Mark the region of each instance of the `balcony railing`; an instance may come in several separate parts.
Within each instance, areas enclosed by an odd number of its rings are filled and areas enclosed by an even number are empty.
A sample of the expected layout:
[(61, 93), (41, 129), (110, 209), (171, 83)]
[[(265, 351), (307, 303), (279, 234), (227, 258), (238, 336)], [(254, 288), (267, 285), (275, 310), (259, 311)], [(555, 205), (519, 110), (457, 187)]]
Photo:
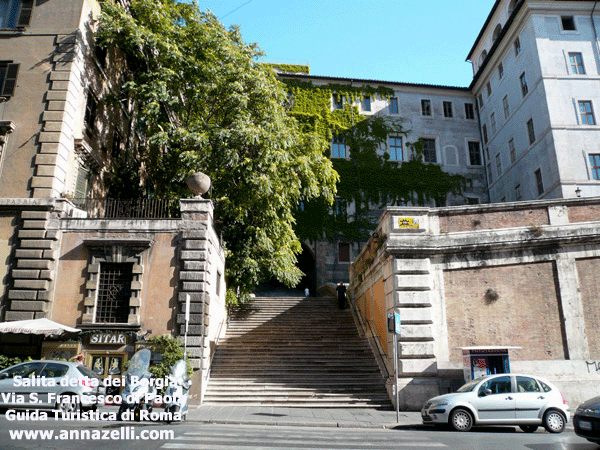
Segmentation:
[(75, 206), (87, 212), (89, 218), (137, 219), (172, 219), (181, 217), (179, 199), (104, 199), (82, 198), (76, 198), (71, 200)]

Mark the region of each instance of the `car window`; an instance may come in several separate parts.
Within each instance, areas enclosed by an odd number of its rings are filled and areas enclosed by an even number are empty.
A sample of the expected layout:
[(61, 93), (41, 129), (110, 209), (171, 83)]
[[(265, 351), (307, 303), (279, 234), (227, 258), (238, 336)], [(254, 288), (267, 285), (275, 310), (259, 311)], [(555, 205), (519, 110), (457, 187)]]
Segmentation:
[(44, 376), (48, 378), (56, 378), (65, 376), (69, 370), (69, 366), (65, 364), (55, 363), (48, 363), (41, 372), (41, 376)]
[(479, 382), (481, 380), (476, 380), (473, 380), (465, 384), (458, 389), (457, 392), (467, 392), (472, 391)]
[(545, 392), (549, 392), (553, 389), (550, 386), (545, 383), (541, 381), (538, 382), (541, 384), (543, 391)]
[(96, 373), (87, 367), (87, 366), (86, 366), (81, 365), (77, 366), (77, 369), (80, 373), (89, 378), (102, 380), (102, 378)]
[(541, 392), (540, 388), (535, 379), (528, 377), (516, 376), (516, 382), (517, 392)]
[(511, 381), (509, 376), (501, 377), (495, 378), (488, 380), (480, 386), (478, 393), (481, 394), (487, 390), (491, 391), (491, 394), (503, 394), (511, 392)]
[(7, 369), (4, 373), (8, 374), (7, 378), (14, 378), (15, 376), (19, 376), (23, 378), (32, 378), (35, 374), (41, 367), (42, 363), (26, 363)]

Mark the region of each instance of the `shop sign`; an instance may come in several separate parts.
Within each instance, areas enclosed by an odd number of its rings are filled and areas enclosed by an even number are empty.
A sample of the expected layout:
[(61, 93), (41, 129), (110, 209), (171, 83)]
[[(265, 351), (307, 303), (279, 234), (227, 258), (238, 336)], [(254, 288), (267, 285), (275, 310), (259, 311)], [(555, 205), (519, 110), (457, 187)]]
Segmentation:
[(91, 335), (90, 340), (90, 344), (99, 345), (105, 344), (112, 345), (122, 345), (126, 344), (126, 335), (122, 333), (96, 333)]

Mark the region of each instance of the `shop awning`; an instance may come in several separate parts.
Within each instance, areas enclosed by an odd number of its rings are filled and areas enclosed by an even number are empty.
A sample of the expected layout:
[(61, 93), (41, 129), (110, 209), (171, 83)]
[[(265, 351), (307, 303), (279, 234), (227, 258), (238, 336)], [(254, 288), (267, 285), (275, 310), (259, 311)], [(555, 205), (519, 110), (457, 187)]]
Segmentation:
[(6, 322), (0, 322), (0, 333), (28, 334), (43, 335), (49, 336), (52, 335), (61, 335), (67, 333), (79, 333), (81, 330), (57, 323), (49, 319), (44, 318), (40, 319)]

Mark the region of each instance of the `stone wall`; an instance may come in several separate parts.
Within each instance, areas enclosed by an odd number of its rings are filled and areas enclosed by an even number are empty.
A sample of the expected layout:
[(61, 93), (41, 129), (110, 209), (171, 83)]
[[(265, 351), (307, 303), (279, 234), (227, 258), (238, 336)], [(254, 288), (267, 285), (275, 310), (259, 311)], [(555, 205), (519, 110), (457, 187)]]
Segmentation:
[[(377, 236), (363, 249), (351, 271), (351, 297), (357, 306), (365, 298), (375, 299), (374, 293), (383, 278), (386, 314), (399, 313), (402, 319), (402, 328), (398, 340), (400, 406), (405, 409), (418, 409), (427, 398), (457, 388), (463, 381), (461, 347), (510, 347), (511, 369), (535, 373), (558, 383), (570, 404), (575, 404), (595, 394), (600, 394), (600, 372), (594, 363), (599, 354), (600, 334), (595, 326), (600, 318), (600, 306), (597, 301), (600, 248), (600, 198), (589, 198), (441, 208), (388, 207), (381, 219)], [(393, 335), (388, 333), (387, 346), (381, 346), (388, 371), (392, 372)], [(359, 307), (356, 312), (364, 315), (365, 308)], [(376, 310), (381, 304), (370, 306), (370, 311)], [(390, 397), (394, 390), (390, 383)]]

